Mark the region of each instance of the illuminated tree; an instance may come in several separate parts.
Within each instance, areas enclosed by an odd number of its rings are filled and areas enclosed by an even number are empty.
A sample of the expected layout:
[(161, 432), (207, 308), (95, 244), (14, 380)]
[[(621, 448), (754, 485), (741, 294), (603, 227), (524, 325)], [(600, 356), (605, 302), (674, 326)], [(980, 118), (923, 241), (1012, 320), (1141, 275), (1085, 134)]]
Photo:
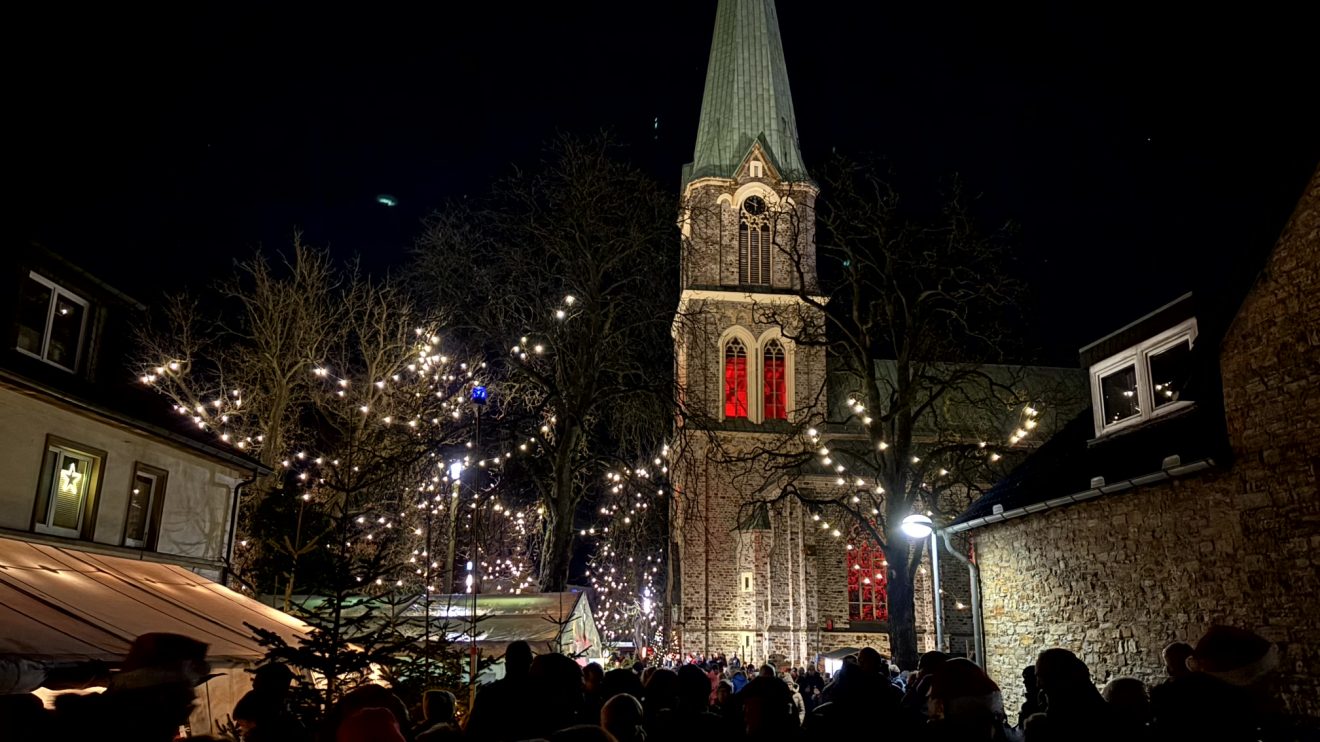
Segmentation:
[(604, 474), (621, 460), (640, 459), (658, 447), (673, 420), (672, 344), (668, 335), (675, 303), (674, 204), (662, 189), (638, 171), (611, 158), (604, 144), (563, 140), (536, 172), (520, 172), (500, 185), (488, 201), (447, 207), (431, 217), (417, 248), (413, 277), (425, 301), (462, 309), (456, 329), (484, 345), (500, 385), (504, 430), (528, 431), (528, 438), (518, 444), (539, 451), (505, 473), (536, 496), (544, 516), (538, 559), (539, 589), (559, 591), (566, 586), (582, 505), (597, 494)]

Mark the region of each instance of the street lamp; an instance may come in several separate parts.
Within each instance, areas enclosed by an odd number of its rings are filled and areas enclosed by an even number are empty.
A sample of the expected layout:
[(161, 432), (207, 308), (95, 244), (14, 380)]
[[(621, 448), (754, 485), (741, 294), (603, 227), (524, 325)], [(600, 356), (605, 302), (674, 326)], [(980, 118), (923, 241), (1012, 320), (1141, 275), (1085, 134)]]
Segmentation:
[(930, 539), (933, 589), (937, 648), (942, 651), (944, 647), (944, 631), (937, 534), (943, 537), (947, 551), (969, 567), (970, 578), (974, 644), (977, 664), (984, 668), (985, 662), (978, 566), (952, 546), (948, 530), (936, 526), (929, 516), (919, 513), (914, 513), (905, 517), (900, 523), (900, 531), (913, 540)]
[(941, 586), (938, 556), (938, 545), (935, 538), (935, 528), (931, 518), (921, 513), (914, 513), (905, 517), (900, 524), (900, 529), (905, 535), (914, 540), (923, 540), (930, 537), (930, 545), (936, 638), (936, 649), (941, 651), (945, 649)]

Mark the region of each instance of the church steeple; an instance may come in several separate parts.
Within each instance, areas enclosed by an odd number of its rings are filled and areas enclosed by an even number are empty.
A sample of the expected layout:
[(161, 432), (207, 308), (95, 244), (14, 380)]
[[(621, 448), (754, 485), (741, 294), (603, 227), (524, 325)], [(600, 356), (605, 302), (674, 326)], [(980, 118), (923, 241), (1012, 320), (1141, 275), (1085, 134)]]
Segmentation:
[(684, 169), (684, 182), (703, 177), (733, 177), (754, 143), (759, 141), (776, 169), (785, 180), (805, 180), (807, 176), (798, 145), (798, 134), (774, 0), (719, 0), (693, 161)]

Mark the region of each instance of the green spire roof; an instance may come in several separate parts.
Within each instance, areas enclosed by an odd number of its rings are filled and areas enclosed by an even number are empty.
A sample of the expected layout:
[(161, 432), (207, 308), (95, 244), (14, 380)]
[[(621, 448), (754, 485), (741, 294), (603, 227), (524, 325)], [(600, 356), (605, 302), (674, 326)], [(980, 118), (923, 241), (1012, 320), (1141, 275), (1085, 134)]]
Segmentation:
[(754, 142), (760, 141), (780, 174), (787, 179), (805, 179), (807, 175), (798, 146), (797, 129), (774, 0), (719, 0), (693, 161), (685, 170), (684, 181), (710, 176), (733, 177)]

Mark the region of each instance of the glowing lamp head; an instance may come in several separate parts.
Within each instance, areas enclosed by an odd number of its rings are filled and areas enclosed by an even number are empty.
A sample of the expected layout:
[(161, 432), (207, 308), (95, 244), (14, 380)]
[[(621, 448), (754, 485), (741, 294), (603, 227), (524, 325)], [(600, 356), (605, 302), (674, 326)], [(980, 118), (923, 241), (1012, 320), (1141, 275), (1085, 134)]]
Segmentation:
[(909, 537), (915, 539), (922, 539), (930, 536), (933, 531), (933, 522), (928, 516), (918, 513), (914, 513), (904, 518), (900, 525), (900, 530)]
[(449, 476), (452, 481), (458, 481), (464, 468), (462, 461), (455, 461), (449, 465)]
[(479, 405), (483, 405), (487, 402), (488, 396), (488, 389), (484, 386), (478, 385), (472, 387), (471, 396), (472, 402)]

